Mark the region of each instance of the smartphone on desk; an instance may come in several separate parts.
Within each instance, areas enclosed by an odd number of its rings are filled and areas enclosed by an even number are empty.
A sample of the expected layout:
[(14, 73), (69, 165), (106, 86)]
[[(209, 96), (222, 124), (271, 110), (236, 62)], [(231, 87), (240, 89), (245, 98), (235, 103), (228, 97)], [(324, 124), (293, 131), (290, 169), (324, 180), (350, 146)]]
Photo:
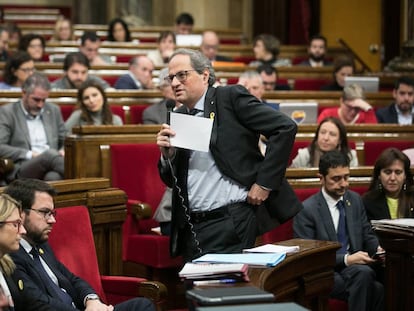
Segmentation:
[(378, 260), (384, 257), (386, 253), (385, 251), (380, 251), (382, 252), (377, 252), (373, 255), (372, 256), (373, 259)]

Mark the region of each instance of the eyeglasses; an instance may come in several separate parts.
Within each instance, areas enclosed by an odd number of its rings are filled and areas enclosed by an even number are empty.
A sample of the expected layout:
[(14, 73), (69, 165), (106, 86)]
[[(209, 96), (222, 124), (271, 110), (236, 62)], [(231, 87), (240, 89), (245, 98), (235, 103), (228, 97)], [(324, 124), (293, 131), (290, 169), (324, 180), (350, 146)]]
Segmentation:
[(272, 86), (276, 85), (276, 82), (271, 82), (263, 81), (263, 85), (267, 86), (266, 85)]
[(19, 231), (22, 224), (22, 220), (18, 219), (16, 220), (8, 221), (4, 221), (0, 222), (0, 224), (12, 224), (17, 230), (18, 231)]
[(40, 214), (42, 214), (45, 219), (45, 220), (49, 220), (52, 216), (55, 218), (57, 214), (57, 210), (41, 209), (34, 209), (30, 208), (30, 210), (34, 211)]
[(18, 68), (18, 70), (20, 70), (24, 72), (25, 73), (32, 73), (37, 69), (33, 68)]
[(195, 70), (187, 70), (183, 71), (180, 71), (178, 72), (174, 75), (169, 75), (166, 77), (164, 79), (166, 83), (171, 84), (174, 78), (175, 77), (176, 77), (178, 81), (182, 83), (186, 81), (188, 76), (189, 72), (193, 71), (197, 71)]

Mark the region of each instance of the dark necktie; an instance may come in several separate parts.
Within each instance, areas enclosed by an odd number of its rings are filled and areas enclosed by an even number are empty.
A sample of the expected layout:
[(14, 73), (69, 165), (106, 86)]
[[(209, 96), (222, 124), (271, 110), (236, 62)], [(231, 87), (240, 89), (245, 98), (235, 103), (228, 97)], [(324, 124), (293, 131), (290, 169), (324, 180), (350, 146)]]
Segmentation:
[(339, 251), (340, 254), (347, 254), (348, 238), (346, 226), (346, 222), (345, 209), (344, 203), (341, 199), (336, 205), (339, 211), (340, 216), (339, 217), (337, 233), (338, 240), (342, 245), (341, 249)]
[(195, 115), (202, 111), (203, 110), (201, 110), (194, 108), (195, 109), (191, 109), (189, 112), (190, 115)]
[(33, 261), (36, 268), (44, 283), (47, 287), (52, 289), (55, 293), (54, 297), (59, 299), (65, 304), (73, 306), (73, 302), (71, 297), (56, 284), (53, 281), (47, 273), (42, 264), (40, 260), (39, 253), (40, 252), (36, 249), (34, 246), (30, 252), (33, 256)]

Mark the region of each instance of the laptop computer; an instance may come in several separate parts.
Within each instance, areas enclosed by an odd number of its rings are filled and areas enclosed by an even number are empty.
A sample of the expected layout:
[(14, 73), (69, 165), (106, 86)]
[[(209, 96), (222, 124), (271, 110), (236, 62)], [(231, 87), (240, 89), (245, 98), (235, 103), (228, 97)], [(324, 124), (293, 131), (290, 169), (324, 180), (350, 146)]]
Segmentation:
[(186, 292), (186, 297), (197, 305), (217, 305), (240, 304), (250, 303), (267, 302), (274, 302), (275, 299), (273, 294), (265, 291), (257, 287), (253, 286), (233, 286), (229, 287), (200, 288), (194, 288)]
[(345, 87), (350, 85), (351, 84), (357, 84), (361, 86), (364, 90), (366, 92), (378, 92), (379, 90), (379, 77), (370, 77), (352, 76), (349, 76), (345, 77)]
[(179, 46), (194, 46), (198, 47), (201, 45), (202, 39), (202, 35), (200, 34), (177, 34), (176, 37), (176, 45)]
[(286, 102), (279, 104), (279, 110), (287, 115), (298, 124), (316, 124), (318, 115), (318, 102)]

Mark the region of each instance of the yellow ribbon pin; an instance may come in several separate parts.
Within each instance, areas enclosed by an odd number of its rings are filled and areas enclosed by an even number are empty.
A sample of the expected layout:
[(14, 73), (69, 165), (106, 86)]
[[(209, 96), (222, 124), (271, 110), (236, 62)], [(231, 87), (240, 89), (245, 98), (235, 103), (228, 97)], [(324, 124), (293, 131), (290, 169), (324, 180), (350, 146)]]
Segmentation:
[(215, 113), (214, 112), (210, 112), (210, 119), (214, 119), (215, 115)]
[(39, 254), (41, 255), (45, 254), (44, 253), (43, 249), (39, 248)]
[(19, 279), (21, 280), (18, 280), (18, 286), (21, 291), (22, 291), (24, 287), (23, 280)]

